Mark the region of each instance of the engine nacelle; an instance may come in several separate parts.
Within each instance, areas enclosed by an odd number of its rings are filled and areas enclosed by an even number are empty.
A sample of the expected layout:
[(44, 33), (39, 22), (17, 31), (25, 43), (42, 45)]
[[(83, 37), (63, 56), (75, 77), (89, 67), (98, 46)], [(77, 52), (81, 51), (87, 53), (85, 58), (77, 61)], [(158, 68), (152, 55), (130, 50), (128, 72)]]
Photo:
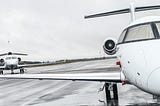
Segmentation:
[(4, 59), (0, 59), (0, 63), (4, 63)]
[(18, 62), (21, 62), (21, 58), (18, 58)]
[(105, 42), (103, 46), (104, 52), (109, 55), (114, 55), (116, 52), (116, 47), (117, 41), (116, 40), (112, 38), (108, 38)]

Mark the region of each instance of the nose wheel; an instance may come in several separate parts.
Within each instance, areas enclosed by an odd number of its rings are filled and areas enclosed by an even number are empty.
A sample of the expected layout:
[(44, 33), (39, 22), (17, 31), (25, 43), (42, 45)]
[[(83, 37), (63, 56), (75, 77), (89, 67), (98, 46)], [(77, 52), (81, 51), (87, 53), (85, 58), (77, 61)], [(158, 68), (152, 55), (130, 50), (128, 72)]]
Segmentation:
[(117, 100), (118, 102), (118, 95), (117, 84), (115, 84), (105, 83), (104, 87), (105, 86), (106, 97), (107, 101), (113, 100)]
[(0, 73), (0, 75), (3, 75), (3, 70), (1, 70)]
[(107, 104), (111, 104), (109, 103), (113, 104), (111, 103), (118, 104), (118, 93), (117, 84), (109, 83), (105, 83), (102, 89), (99, 90), (101, 91), (105, 90), (106, 98), (106, 99)]
[(11, 74), (14, 74), (14, 72), (12, 68), (11, 70)]
[(21, 68), (20, 70), (20, 74), (24, 74), (24, 68)]

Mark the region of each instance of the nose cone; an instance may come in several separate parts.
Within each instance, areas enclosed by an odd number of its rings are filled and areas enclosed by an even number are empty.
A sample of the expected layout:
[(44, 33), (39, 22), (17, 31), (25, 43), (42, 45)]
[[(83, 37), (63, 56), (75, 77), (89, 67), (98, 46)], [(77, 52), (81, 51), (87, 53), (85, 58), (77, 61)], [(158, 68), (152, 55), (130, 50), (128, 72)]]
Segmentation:
[(160, 95), (160, 67), (151, 72), (150, 76), (148, 78), (148, 88), (150, 92), (156, 95)]

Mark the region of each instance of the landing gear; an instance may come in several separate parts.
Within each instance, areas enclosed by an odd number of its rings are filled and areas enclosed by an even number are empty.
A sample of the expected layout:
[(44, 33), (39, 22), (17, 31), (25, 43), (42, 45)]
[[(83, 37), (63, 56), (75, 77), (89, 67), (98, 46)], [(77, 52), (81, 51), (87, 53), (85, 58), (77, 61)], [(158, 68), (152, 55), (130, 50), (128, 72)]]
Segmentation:
[(11, 74), (14, 74), (14, 72), (12, 68), (11, 70)]
[(117, 106), (118, 104), (118, 93), (117, 84), (109, 83), (105, 83), (102, 89), (99, 90), (103, 91), (101, 90), (105, 89), (106, 97), (106, 101), (108, 105)]
[(0, 74), (3, 75), (3, 71), (4, 70), (0, 71)]
[(24, 68), (21, 68), (20, 70), (20, 74), (24, 74)]
[[(117, 90), (117, 84), (105, 83), (104, 87), (105, 87), (105, 92), (106, 92), (106, 99), (107, 101), (110, 101), (110, 100), (117, 100), (118, 101), (118, 90)], [(111, 94), (111, 93), (113, 93)], [(112, 95), (113, 94), (113, 95)]]
[(153, 94), (153, 99), (157, 101), (159, 104), (160, 102), (160, 96), (154, 95)]

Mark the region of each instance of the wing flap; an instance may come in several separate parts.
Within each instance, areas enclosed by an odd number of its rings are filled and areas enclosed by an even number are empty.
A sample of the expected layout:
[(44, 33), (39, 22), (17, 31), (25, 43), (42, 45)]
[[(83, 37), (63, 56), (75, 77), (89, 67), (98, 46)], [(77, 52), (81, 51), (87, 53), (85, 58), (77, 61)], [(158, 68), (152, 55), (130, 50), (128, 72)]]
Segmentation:
[(32, 79), (47, 80), (65, 80), (80, 81), (98, 81), (102, 82), (100, 81), (111, 82), (121, 82), (120, 73), (121, 72), (110, 72), (106, 73), (88, 73), (72, 74), (23, 74), (7, 75), (0, 75), (0, 79)]

